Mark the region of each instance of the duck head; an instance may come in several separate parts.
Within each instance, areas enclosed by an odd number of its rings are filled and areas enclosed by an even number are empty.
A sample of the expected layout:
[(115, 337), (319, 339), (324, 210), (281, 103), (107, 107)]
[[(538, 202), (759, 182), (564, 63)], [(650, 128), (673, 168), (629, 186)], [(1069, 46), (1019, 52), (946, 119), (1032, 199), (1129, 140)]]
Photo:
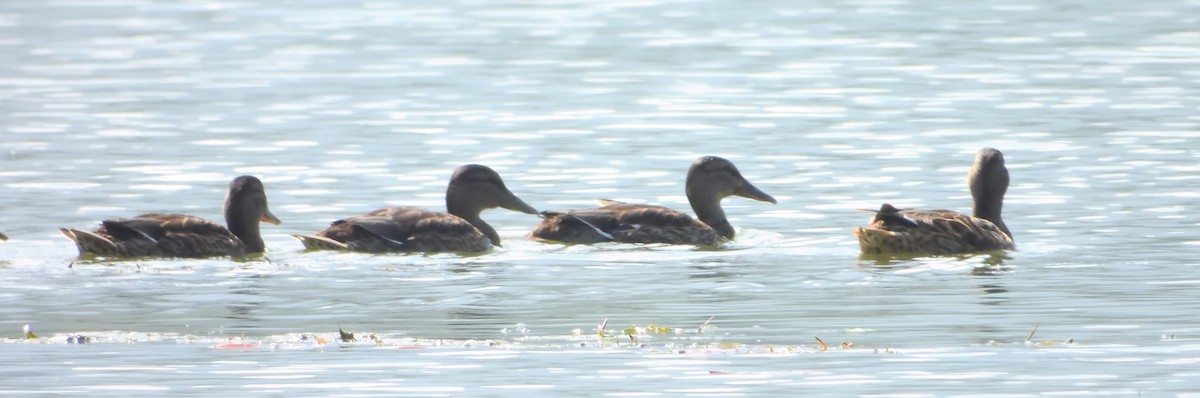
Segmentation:
[(277, 225), (282, 222), (270, 212), (264, 186), (258, 178), (251, 176), (241, 176), (236, 178), (231, 182), (225, 204), (225, 215), (227, 228), (242, 241), (246, 248), (248, 253), (260, 253), (264, 251), (264, 245), (260, 233), (259, 222), (265, 222)]
[(968, 182), (973, 199), (973, 215), (992, 222), (1011, 238), (1012, 234), (1002, 220), (1001, 215), (1003, 200), (1009, 185), (1009, 175), (1002, 153), (994, 148), (983, 148), (977, 152), (974, 164), (968, 174)]
[(729, 224), (719, 203), (722, 199), (729, 196), (739, 196), (765, 202), (777, 203), (776, 199), (756, 187), (743, 177), (733, 163), (723, 158), (712, 156), (705, 156), (694, 161), (688, 173), (686, 183), (686, 194), (693, 209), (700, 220), (710, 226), (727, 239), (732, 239), (734, 232), (733, 227)]
[(500, 242), (498, 235), (490, 226), (481, 220), (480, 214), (483, 210), (500, 207), (529, 214), (540, 214), (537, 210), (523, 201), (508, 189), (498, 173), (486, 166), (475, 164), (469, 164), (457, 168), (451, 177), (446, 193), (446, 206), (449, 213), (466, 220), (487, 235), (494, 245), (499, 246)]

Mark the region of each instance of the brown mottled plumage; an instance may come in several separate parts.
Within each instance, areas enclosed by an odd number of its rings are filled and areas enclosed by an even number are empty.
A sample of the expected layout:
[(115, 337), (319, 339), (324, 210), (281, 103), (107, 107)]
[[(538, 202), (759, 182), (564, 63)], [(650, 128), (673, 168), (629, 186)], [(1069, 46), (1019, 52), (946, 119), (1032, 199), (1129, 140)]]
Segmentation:
[(261, 181), (253, 176), (241, 176), (231, 182), (225, 205), (225, 216), (228, 228), (199, 217), (177, 214), (148, 213), (131, 218), (103, 220), (101, 227), (93, 232), (74, 229), (60, 228), (62, 233), (76, 243), (81, 255), (94, 255), (106, 257), (180, 257), (195, 258), (217, 256), (237, 256), (262, 253), (265, 249), (259, 230), (259, 222), (281, 223), (269, 210), (265, 190)]
[(1003, 199), (1009, 184), (1009, 175), (1001, 152), (992, 148), (983, 148), (978, 152), (974, 165), (968, 175), (968, 182), (974, 201), (974, 217), (948, 210), (928, 210), (898, 209), (889, 204), (883, 204), (869, 226), (854, 229), (854, 234), (859, 239), (861, 251), (865, 254), (877, 253), (940, 254), (951, 254), (1010, 249), (1016, 248), (1011, 233), (1001, 218)]
[(601, 208), (543, 213), (545, 219), (528, 235), (538, 239), (568, 243), (589, 243), (609, 242), (711, 245), (734, 238), (734, 231), (720, 206), (722, 198), (734, 195), (772, 203), (777, 201), (747, 181), (730, 161), (713, 155), (696, 159), (689, 170), (685, 188), (688, 199), (699, 220), (681, 212), (660, 206), (632, 204), (604, 200)]
[(315, 235), (293, 235), (310, 250), (338, 250), (379, 253), (384, 252), (484, 252), (502, 244), (497, 232), (479, 217), (482, 210), (499, 207), (534, 214), (538, 212), (509, 191), (498, 174), (493, 170), (483, 165), (466, 165), (458, 168), (452, 176), (446, 193), (447, 213), (435, 212), (413, 207), (392, 207), (379, 209), (363, 215), (335, 221), (329, 227)]

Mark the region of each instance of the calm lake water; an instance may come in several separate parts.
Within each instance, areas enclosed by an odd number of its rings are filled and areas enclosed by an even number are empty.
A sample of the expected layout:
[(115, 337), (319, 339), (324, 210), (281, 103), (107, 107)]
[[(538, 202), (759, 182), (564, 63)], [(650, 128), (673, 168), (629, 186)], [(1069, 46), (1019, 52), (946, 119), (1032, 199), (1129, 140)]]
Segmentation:
[[(0, 244), (0, 381), (0, 395), (235, 395), (598, 396), (608, 395), (1133, 396), (1189, 395), (1200, 391), (1199, 222), (1200, 182), (1200, 1), (728, 1), (288, 1), (46, 0), (0, 2), (0, 230), (12, 238)], [(462, 163), (487, 163), (527, 202), (543, 211), (591, 206), (597, 197), (686, 208), (682, 180), (691, 161), (702, 154), (728, 157), (778, 205), (731, 197), (723, 203), (740, 236), (720, 251), (673, 246), (561, 246), (525, 240), (537, 217), (501, 209), (484, 213), (505, 239), (505, 247), (481, 256), (305, 253), (290, 234), (316, 232), (333, 220), (392, 204), (441, 208), (447, 178)], [(280, 226), (264, 225), (269, 261), (167, 260), (74, 263), (75, 249), (56, 228), (95, 226), (98, 220), (155, 211), (185, 212), (218, 220), (228, 180), (244, 173), (262, 177)], [(1004, 255), (862, 260), (852, 233), (884, 201), (903, 207), (971, 209), (964, 177), (976, 150), (986, 145), (1004, 150), (1012, 176), (1004, 214), (1020, 249)], [(338, 326), (356, 332), (357, 342), (338, 342)], [(40, 338), (19, 339), (28, 324)]]

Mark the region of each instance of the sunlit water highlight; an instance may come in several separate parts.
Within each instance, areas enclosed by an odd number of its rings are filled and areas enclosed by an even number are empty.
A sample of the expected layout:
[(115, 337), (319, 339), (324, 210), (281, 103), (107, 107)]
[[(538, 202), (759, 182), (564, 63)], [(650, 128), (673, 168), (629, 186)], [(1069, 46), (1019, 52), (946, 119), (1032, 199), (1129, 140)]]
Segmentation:
[[(0, 184), (5, 190), (0, 219), (0, 299), (0, 390), (14, 394), (211, 395), (237, 389), (240, 395), (612, 395), (1153, 395), (1195, 392), (1200, 384), (1197, 303), (1195, 211), (1200, 189), (1200, 2), (909, 3), (896, 1), (713, 3), (681, 1), (575, 2), (201, 2), (125, 0), (0, 3)], [(729, 158), (779, 205), (732, 198), (723, 203), (740, 236), (720, 250), (664, 246), (551, 246), (523, 238), (538, 218), (500, 209), (484, 213), (506, 240), (504, 248), (481, 256), (303, 253), (290, 234), (315, 232), (333, 220), (391, 204), (441, 208), (446, 179), (457, 165), (482, 162), (498, 170), (514, 193), (541, 210), (591, 206), (595, 197), (688, 208), (682, 185), (688, 163), (707, 153)], [(57, 227), (89, 227), (101, 219), (154, 211), (184, 212), (218, 220), (227, 182), (240, 173), (262, 177), (281, 226), (264, 226), (268, 260), (237, 262), (226, 259), (79, 262)], [(860, 259), (851, 232), (879, 203), (970, 210), (964, 177), (975, 151), (986, 145), (1004, 150), (1013, 178), (1004, 213), (1021, 249), (1008, 254), (884, 260)], [(339, 341), (338, 326), (355, 333), (357, 342)], [(27, 323), (39, 337), (19, 339)]]

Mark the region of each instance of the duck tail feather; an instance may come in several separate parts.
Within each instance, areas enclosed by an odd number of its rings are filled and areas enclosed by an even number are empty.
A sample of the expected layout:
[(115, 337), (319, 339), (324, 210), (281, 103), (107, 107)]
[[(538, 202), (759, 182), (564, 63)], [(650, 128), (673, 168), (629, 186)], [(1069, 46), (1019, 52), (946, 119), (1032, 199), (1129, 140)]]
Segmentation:
[(349, 249), (347, 244), (331, 239), (325, 237), (308, 235), (291, 235), (300, 241), (304, 246), (306, 250), (329, 250), (348, 251)]
[(91, 253), (105, 255), (110, 255), (118, 252), (118, 248), (115, 242), (109, 239), (92, 232), (76, 229), (60, 228), (60, 232), (73, 241), (79, 250), (80, 254)]

